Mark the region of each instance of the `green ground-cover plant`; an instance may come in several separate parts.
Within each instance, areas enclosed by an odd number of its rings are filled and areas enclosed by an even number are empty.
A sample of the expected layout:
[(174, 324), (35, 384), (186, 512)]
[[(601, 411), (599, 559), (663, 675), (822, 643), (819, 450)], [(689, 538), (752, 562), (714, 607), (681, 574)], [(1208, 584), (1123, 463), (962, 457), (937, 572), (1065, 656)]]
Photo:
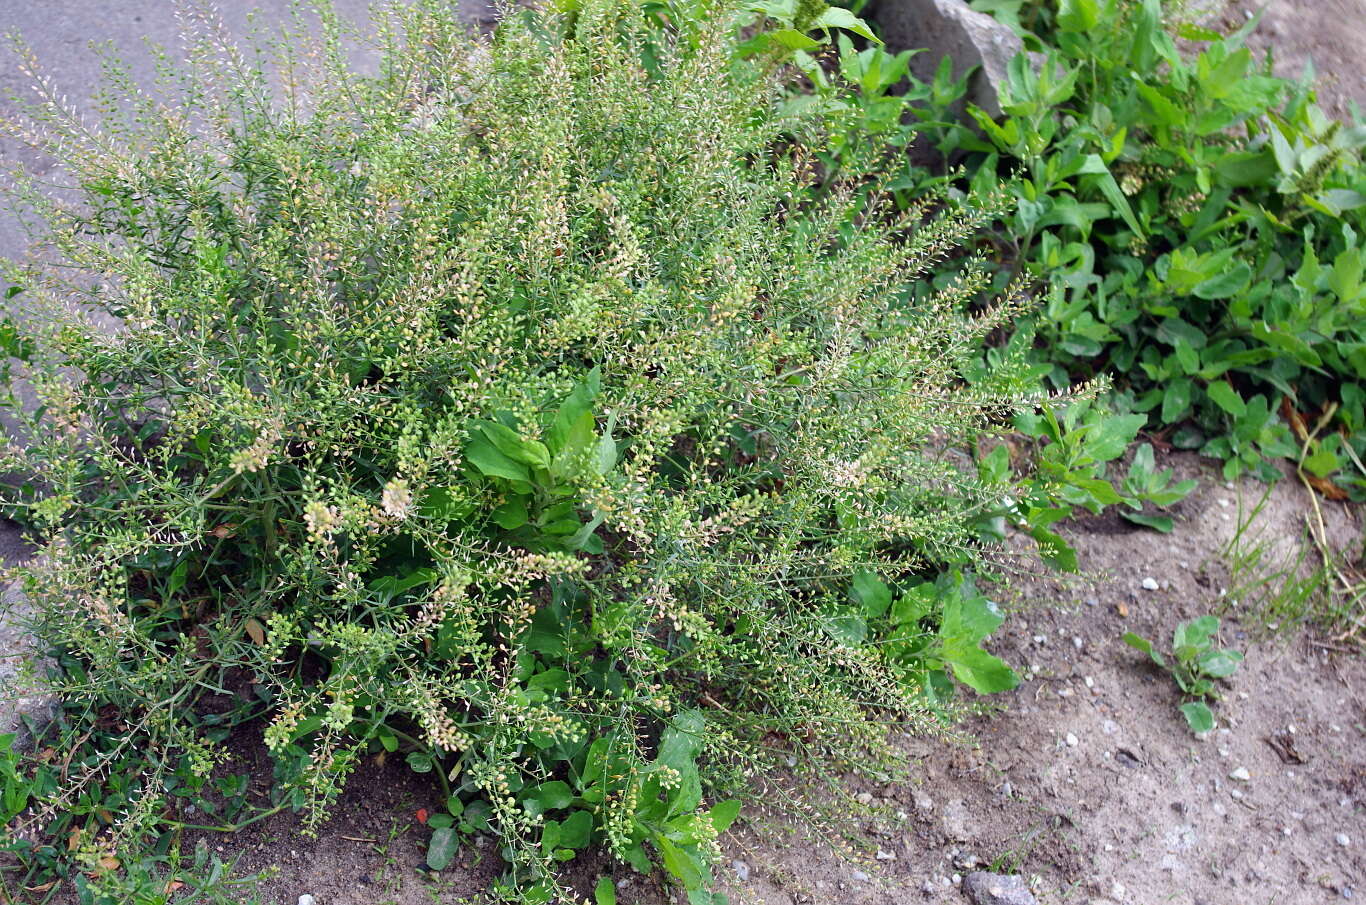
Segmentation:
[(1022, 271), (1050, 290), (1028, 335), (1046, 377), (1060, 387), (1099, 374), (1113, 375), (1117, 408), (1146, 415), (1147, 428), (1174, 445), (1219, 458), (1228, 477), (1250, 470), (1269, 480), (1280, 475), (1274, 460), (1289, 460), (1320, 491), (1336, 497), (1366, 498), (1366, 299), (1360, 238), (1366, 228), (1366, 172), (1359, 159), (1366, 128), (1330, 121), (1314, 106), (1312, 83), (1278, 79), (1243, 44), (1251, 25), (1229, 36), (1180, 19), (1181, 7), (1155, 0), (978, 0), (973, 4), (1018, 28), (1032, 57), (1013, 60), (997, 120), (969, 104), (967, 117), (952, 114), (966, 84), (952, 79), (947, 64), (929, 85), (911, 80), (904, 95), (897, 86), (906, 72), (904, 54), (843, 42), (839, 70), (859, 91), (830, 105), (847, 134), (832, 156), (872, 136), (940, 153), (943, 169), (908, 168), (896, 186), (905, 200), (948, 183), (968, 188), (1005, 181), (1016, 203), (999, 230), (1000, 286)]
[[(92, 856), (81, 879), (95, 902), (122, 901), (120, 861), (197, 823), (235, 828), (283, 809), (302, 810), (315, 828), (363, 757), (398, 757), (442, 786), (446, 813), (433, 815), (428, 865), (442, 869), (465, 833), (494, 833), (509, 868), (497, 891), (533, 903), (559, 894), (558, 865), (594, 844), (643, 871), (657, 864), (705, 903), (719, 836), (737, 815), (737, 793), (770, 763), (880, 765), (890, 760), (886, 724), (931, 732), (950, 711), (946, 675), (987, 690), (1012, 684), (1010, 670), (978, 647), (1001, 618), (964, 576), (981, 550), (980, 521), (1013, 492), (1008, 471), (978, 474), (968, 453), (1033, 400), (1022, 352), (981, 364), (982, 340), (1020, 314), (1012, 303), (966, 311), (990, 279), (980, 262), (937, 291), (915, 289), (951, 248), (1000, 214), (994, 203), (902, 213), (878, 195), (877, 149), (812, 191), (829, 137), (816, 113), (784, 105), (790, 45), (753, 43), (755, 12), (721, 3), (665, 6), (601, 0), (512, 15), (485, 46), (435, 1), (383, 9), (368, 36), (383, 54), (378, 77), (348, 69), (344, 28), (329, 11), (254, 57), (231, 46), (205, 15), (187, 17), (189, 70), (162, 96), (133, 90), (99, 126), (69, 112), (30, 59), (37, 94), (9, 131), (62, 160), (76, 189), (63, 193), (20, 179), (17, 201), (49, 229), (49, 259), (10, 272), (26, 310), (7, 346), (41, 402), (2, 465), (32, 479), (6, 492), (10, 510), (41, 528), (42, 554), (22, 573), (67, 706), (61, 741), (81, 757), (17, 817), (31, 833), (59, 828)], [(256, 804), (228, 762), (228, 738), (265, 747), (276, 770), (268, 803)], [(807, 3), (774, 15), (778, 28), (855, 27)], [(27, 859), (53, 857), (54, 846), (14, 844)]]
[(1122, 636), (1125, 643), (1147, 655), (1158, 667), (1169, 672), (1183, 694), (1192, 699), (1179, 706), (1192, 732), (1208, 732), (1215, 727), (1214, 714), (1206, 701), (1217, 698), (1216, 681), (1232, 676), (1243, 662), (1243, 655), (1238, 650), (1216, 647), (1215, 642), (1219, 629), (1219, 618), (1208, 615), (1179, 623), (1174, 631), (1169, 660), (1150, 641), (1131, 631)]

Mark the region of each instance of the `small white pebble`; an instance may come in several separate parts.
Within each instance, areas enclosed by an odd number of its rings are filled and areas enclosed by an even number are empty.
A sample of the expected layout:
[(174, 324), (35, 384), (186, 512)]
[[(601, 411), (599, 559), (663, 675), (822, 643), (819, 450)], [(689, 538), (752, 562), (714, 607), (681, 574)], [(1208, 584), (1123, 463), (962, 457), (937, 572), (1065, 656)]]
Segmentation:
[(1075, 747), (1079, 744), (1079, 740), (1074, 734), (1069, 732), (1064, 739), (1068, 747)]
[(1087, 675), (1084, 679), (1084, 683), (1087, 688), (1093, 688), (1095, 684), (1093, 678)]
[(856, 800), (863, 805), (869, 805), (873, 801), (873, 797), (871, 793), (865, 791), (860, 793), (856, 796)]
[(1078, 636), (1074, 636), (1072, 640), (1073, 645), (1076, 650), (1080, 650), (1083, 648), (1084, 642), (1082, 638)]
[(956, 873), (952, 875), (951, 880), (952, 884), (956, 886), (961, 884), (962, 878), (960, 874)]
[(1058, 690), (1058, 696), (1064, 698), (1070, 698), (1075, 693), (1069, 688), (1064, 687)]
[(1039, 634), (1033, 635), (1033, 641), (1037, 644), (1045, 644), (1047, 640), (1046, 636)]
[(1240, 800), (1244, 797), (1244, 793), (1237, 789), (1230, 789), (1230, 796), (1236, 800)]
[(310, 894), (303, 894), (298, 897), (297, 905), (315, 905), (316, 901), (314, 897)]
[(1159, 584), (1153, 577), (1145, 577), (1142, 579), (1141, 586), (1146, 590), (1151, 591), (1155, 591), (1159, 590)]
[(1351, 846), (1351, 839), (1346, 833), (1338, 833), (1335, 837), (1336, 843), (1341, 847), (1345, 848)]
[(897, 860), (897, 856), (895, 853), (880, 849), (876, 853), (876, 860), (883, 861), (893, 861)]
[(1228, 774), (1229, 778), (1237, 781), (1246, 782), (1251, 778), (1250, 773), (1246, 767), (1241, 766), (1236, 768)]

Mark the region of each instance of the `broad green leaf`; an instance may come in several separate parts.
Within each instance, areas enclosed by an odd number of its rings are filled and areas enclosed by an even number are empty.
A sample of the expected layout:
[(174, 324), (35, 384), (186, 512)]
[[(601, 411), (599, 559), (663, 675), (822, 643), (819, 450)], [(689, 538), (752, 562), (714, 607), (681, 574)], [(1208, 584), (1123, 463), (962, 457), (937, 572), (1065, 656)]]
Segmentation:
[(697, 856), (680, 847), (663, 835), (654, 835), (653, 840), (660, 853), (663, 865), (668, 872), (684, 884), (685, 888), (698, 888), (704, 884), (706, 876)]
[(1079, 571), (1076, 550), (1059, 535), (1039, 525), (1029, 527), (1028, 532), (1038, 545), (1040, 557), (1053, 568), (1072, 573)]
[(466, 458), (485, 476), (498, 477), (510, 480), (530, 483), (531, 476), (527, 466), (510, 458), (481, 436), (473, 438), (465, 448)]
[(932, 583), (926, 582), (906, 590), (898, 597), (891, 610), (891, 622), (898, 626), (913, 622), (917, 622), (932, 612), (937, 601), (937, 595), (935, 587)]
[(723, 833), (732, 825), (739, 815), (742, 806), (740, 801), (735, 799), (718, 802), (709, 810), (708, 815), (717, 833)]
[(950, 657), (946, 651), (944, 657), (957, 679), (982, 694), (998, 693), (1015, 688), (1019, 683), (1019, 677), (1009, 665), (999, 658), (979, 648), (971, 647), (955, 649)]
[(1186, 720), (1191, 731), (1198, 734), (1210, 731), (1214, 728), (1215, 724), (1213, 713), (1205, 703), (1197, 701), (1183, 704), (1179, 708)]
[(590, 412), (586, 411), (572, 423), (568, 425), (561, 440), (561, 444), (553, 459), (553, 469), (562, 475), (566, 474), (576, 459), (593, 455), (589, 463), (596, 469), (598, 463), (597, 446), (598, 440), (595, 433), (595, 419)]
[(1176, 29), (1178, 35), (1185, 40), (1210, 42), (1222, 40), (1224, 36), (1221, 32), (1191, 23), (1179, 23)]
[(563, 450), (566, 439), (573, 425), (586, 414), (591, 415), (591, 405), (599, 391), (601, 379), (599, 369), (595, 367), (580, 384), (576, 385), (569, 395), (561, 405), (546, 435), (547, 444), (551, 453), (557, 454)]
[(661, 735), (658, 756), (659, 762), (681, 772), (686, 766), (692, 766), (703, 744), (705, 728), (705, 720), (700, 710), (690, 709), (677, 714), (669, 727), (665, 729)]
[(534, 467), (545, 468), (549, 466), (550, 458), (547, 448), (538, 441), (524, 438), (514, 430), (500, 423), (489, 421), (479, 422), (479, 429), (492, 445), (510, 459)]
[(1243, 656), (1240, 652), (1230, 649), (1208, 651), (1201, 655), (1198, 661), (1198, 665), (1205, 674), (1213, 678), (1226, 678), (1234, 674), (1238, 669), (1243, 660)]
[(1214, 634), (1218, 632), (1219, 624), (1218, 618), (1212, 615), (1207, 615), (1178, 623), (1173, 633), (1173, 649), (1188, 647), (1199, 649), (1205, 648)]
[(993, 602), (976, 593), (964, 593), (961, 587), (950, 592), (946, 596), (940, 633), (946, 639), (961, 640), (975, 645), (996, 630), (1003, 622), (1005, 617)]
[(1070, 481), (1074, 486), (1085, 493), (1096, 502), (1102, 505), (1112, 505), (1120, 503), (1122, 499), (1110, 482), (1099, 478), (1075, 478)]
[(823, 46), (820, 42), (795, 29), (787, 28), (765, 33), (763, 36), (768, 40), (793, 50), (813, 50)]
[(1360, 249), (1353, 247), (1340, 252), (1335, 259), (1334, 264), (1328, 276), (1328, 286), (1342, 302), (1352, 302), (1361, 293), (1362, 285), (1363, 261)]
[(842, 7), (833, 6), (826, 9), (824, 13), (812, 23), (812, 27), (829, 29), (837, 28), (857, 34), (877, 44), (883, 44), (882, 40), (872, 31), (865, 21), (857, 17), (849, 10)]
[(1273, 155), (1263, 148), (1256, 151), (1238, 151), (1227, 154), (1215, 164), (1215, 172), (1220, 182), (1228, 186), (1237, 188), (1264, 185), (1276, 175), (1276, 161)]
[(595, 470), (600, 475), (605, 475), (615, 466), (618, 456), (618, 447), (612, 435), (616, 425), (616, 415), (614, 411), (609, 417), (602, 434), (597, 443), (596, 451)]
[(1314, 349), (1300, 337), (1269, 325), (1264, 321), (1253, 322), (1251, 330), (1253, 336), (1272, 346), (1291, 355), (1301, 363), (1313, 367), (1317, 367), (1322, 364), (1322, 359)]
[(1005, 619), (995, 604), (978, 594), (966, 582), (946, 596), (940, 633), (942, 645), (940, 655), (949, 666), (957, 679), (980, 693), (993, 693), (1014, 688), (1020, 679), (1005, 662), (980, 648), (980, 642), (998, 627)]
[(1227, 383), (1223, 381), (1217, 381), (1210, 384), (1206, 390), (1208, 397), (1223, 410), (1236, 418), (1244, 416), (1248, 410), (1246, 404), (1240, 395)]
[(567, 849), (580, 850), (586, 848), (590, 842), (593, 826), (593, 814), (586, 810), (577, 810), (560, 823), (560, 837), (558, 845)]
[(594, 899), (595, 905), (617, 905), (617, 900), (615, 886), (611, 878), (603, 875), (598, 881), (594, 889)]
[(1120, 516), (1129, 521), (1150, 528), (1164, 534), (1171, 533), (1174, 527), (1172, 517), (1164, 515), (1146, 514), (1139, 512), (1122, 512)]
[(1101, 10), (1098, 0), (1059, 0), (1059, 7), (1056, 21), (1059, 28), (1068, 32), (1086, 32), (1094, 28), (1100, 20)]
[(1175, 423), (1185, 415), (1190, 407), (1194, 385), (1190, 379), (1184, 377), (1175, 379), (1168, 384), (1163, 392), (1163, 399), (1161, 413), (1161, 417), (1164, 423), (1169, 424)]
[(454, 828), (448, 827), (435, 829), (429, 842), (426, 857), (427, 867), (433, 871), (441, 871), (447, 868), (454, 858), (459, 846), (459, 838)]
[(875, 573), (866, 570), (857, 572), (853, 577), (851, 595), (861, 606), (865, 617), (874, 618), (882, 615), (889, 607), (892, 599), (891, 590)]
[(512, 531), (526, 524), (529, 518), (526, 503), (526, 498), (520, 495), (514, 495), (509, 497), (505, 503), (492, 512), (491, 517), (495, 523), (505, 530)]
[(1242, 293), (1249, 286), (1252, 276), (1251, 268), (1244, 262), (1239, 261), (1214, 276), (1200, 282), (1193, 288), (1192, 293), (1198, 298), (1206, 300), (1216, 300), (1230, 298)]
[(867, 639), (867, 623), (863, 616), (852, 613), (838, 613), (824, 616), (821, 623), (829, 635), (841, 644), (848, 647), (855, 647), (860, 645)]
[(1086, 441), (1085, 447), (1088, 453), (1097, 461), (1109, 461), (1120, 456), (1137, 435), (1138, 431), (1147, 423), (1147, 416), (1139, 414), (1132, 415), (1105, 415), (1096, 423)]
[(538, 800), (543, 810), (561, 809), (569, 806), (574, 796), (568, 784), (562, 781), (550, 781), (542, 784), (531, 791), (527, 797)]

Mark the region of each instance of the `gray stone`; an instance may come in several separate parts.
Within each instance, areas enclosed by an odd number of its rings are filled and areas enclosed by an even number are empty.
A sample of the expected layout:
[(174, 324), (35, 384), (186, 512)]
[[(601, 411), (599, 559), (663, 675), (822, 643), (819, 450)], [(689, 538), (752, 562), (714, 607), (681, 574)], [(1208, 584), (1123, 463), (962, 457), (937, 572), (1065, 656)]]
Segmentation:
[(18, 582), (11, 582), (0, 594), (0, 734), (16, 733), (15, 747), (24, 750), (32, 746), (33, 738), (28, 727), (28, 722), (40, 729), (56, 717), (59, 700), (52, 693), (34, 685), (32, 680), (46, 669), (47, 661), (34, 662), (32, 670), (25, 668), (32, 658), (34, 644), (25, 624), (30, 611)]
[(1009, 61), (1023, 50), (1022, 41), (1012, 30), (989, 15), (970, 9), (964, 0), (880, 0), (870, 16), (880, 25), (889, 50), (926, 49), (910, 60), (911, 73), (923, 81), (930, 81), (944, 56), (952, 58), (955, 78), (959, 78), (971, 67), (979, 67), (968, 83), (967, 99), (993, 116), (1000, 116), (999, 92), (1006, 81)]
[(972, 905), (1038, 905), (1037, 900), (1029, 890), (1023, 879), (1016, 875), (1005, 875), (979, 871), (968, 874), (964, 879), (962, 887)]
[(969, 810), (961, 799), (954, 799), (945, 804), (942, 811), (942, 824), (945, 834), (955, 841), (960, 842), (966, 842), (974, 839), (974, 816)]

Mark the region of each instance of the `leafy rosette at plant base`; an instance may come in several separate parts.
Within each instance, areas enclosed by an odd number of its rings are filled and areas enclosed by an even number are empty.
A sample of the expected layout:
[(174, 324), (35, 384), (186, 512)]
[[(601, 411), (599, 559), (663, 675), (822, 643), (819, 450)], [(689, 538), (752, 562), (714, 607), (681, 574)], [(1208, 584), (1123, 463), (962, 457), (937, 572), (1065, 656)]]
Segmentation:
[[(782, 57), (736, 52), (745, 14), (719, 4), (661, 22), (618, 0), (595, 0), (562, 12), (519, 11), (487, 46), (468, 36), (439, 2), (389, 9), (376, 32), (385, 58), (375, 78), (346, 69), (346, 31), (324, 11), (316, 36), (279, 45), (284, 93), (206, 30), (191, 40), (188, 94), (128, 99), (137, 113), (96, 134), (39, 99), (30, 135), (52, 137), (85, 195), (70, 204), (30, 186), (21, 199), (49, 221), (60, 266), (17, 273), (36, 312), (23, 329), (28, 373), (44, 405), (27, 419), (28, 446), (5, 463), (35, 477), (9, 501), (45, 529), (46, 549), (26, 576), (43, 636), (60, 658), (71, 733), (97, 732), (109, 751), (142, 753), (137, 808), (106, 818), (125, 845), (158, 829), (184, 793), (181, 776), (202, 784), (243, 739), (259, 740), (276, 764), (271, 808), (301, 809), (315, 828), (366, 755), (398, 757), (444, 786), (445, 813), (430, 816), (429, 867), (447, 867), (462, 833), (492, 832), (509, 867), (504, 889), (541, 903), (561, 894), (556, 866), (595, 844), (643, 871), (657, 863), (704, 902), (719, 844), (757, 770), (798, 757), (868, 764), (891, 760), (886, 724), (932, 732), (946, 708), (945, 675), (984, 691), (1010, 686), (1010, 671), (979, 647), (1001, 617), (960, 577), (922, 584), (943, 563), (969, 568), (980, 550), (976, 521), (1004, 495), (1006, 480), (980, 477), (962, 451), (1027, 407), (1019, 358), (965, 381), (983, 337), (1019, 313), (1009, 304), (966, 313), (986, 280), (978, 266), (933, 294), (908, 289), (939, 256), (997, 213), (992, 206), (951, 209), (934, 219), (895, 214), (870, 171), (809, 193), (822, 124), (783, 107)], [(851, 588), (898, 587), (902, 599), (847, 621)], [(72, 312), (71, 299), (123, 320), (113, 337)], [(882, 633), (925, 631), (934, 643), (883, 646)]]

